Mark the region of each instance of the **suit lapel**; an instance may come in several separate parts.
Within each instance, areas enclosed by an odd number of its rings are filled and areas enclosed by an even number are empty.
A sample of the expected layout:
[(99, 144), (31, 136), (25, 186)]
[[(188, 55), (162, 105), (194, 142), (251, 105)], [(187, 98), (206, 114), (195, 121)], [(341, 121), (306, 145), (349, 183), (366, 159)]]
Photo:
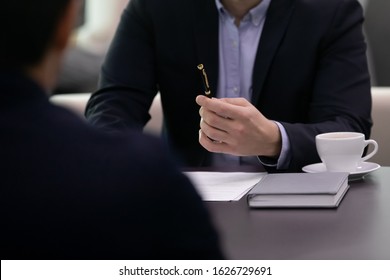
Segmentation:
[[(253, 74), (253, 90), (252, 103), (255, 104), (258, 102), (260, 94), (265, 82), (269, 68), (287, 29), (293, 9), (293, 0), (271, 0), (263, 30), (259, 46), (256, 57)], [(210, 85), (212, 92), (216, 93), (218, 77), (219, 43), (219, 18), (217, 9), (213, 0), (192, 0), (193, 29), (195, 40), (198, 63), (204, 64), (210, 81)]]
[(211, 91), (215, 94), (217, 89), (219, 48), (219, 37), (218, 39), (219, 29), (218, 25), (219, 19), (214, 0), (192, 0), (193, 9), (192, 13), (193, 17), (194, 36), (195, 35), (198, 64), (203, 63), (208, 75)]
[(293, 10), (293, 5), (291, 0), (271, 0), (266, 19), (262, 33), (260, 42), (256, 57), (253, 73), (253, 87), (252, 104), (258, 104), (260, 94), (265, 82), (269, 68), (285, 33)]

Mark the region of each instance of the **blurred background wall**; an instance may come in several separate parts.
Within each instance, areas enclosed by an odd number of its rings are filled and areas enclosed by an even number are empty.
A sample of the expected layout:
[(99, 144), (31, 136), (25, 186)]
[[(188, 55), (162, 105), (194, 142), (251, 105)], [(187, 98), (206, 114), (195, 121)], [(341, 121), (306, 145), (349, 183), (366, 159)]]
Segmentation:
[(110, 43), (113, 37), (122, 13), (129, 0), (83, 0), (83, 8), (80, 16), (79, 23), (74, 32), (73, 39), (64, 58), (64, 62), (54, 94), (63, 93), (70, 93), (91, 92), (96, 89), (101, 65)]
[(360, 0), (365, 8), (365, 16), (366, 18), (364, 26), (369, 49), (369, 57), (371, 61), (371, 71), (373, 78), (373, 86), (388, 87), (390, 86), (390, 0)]

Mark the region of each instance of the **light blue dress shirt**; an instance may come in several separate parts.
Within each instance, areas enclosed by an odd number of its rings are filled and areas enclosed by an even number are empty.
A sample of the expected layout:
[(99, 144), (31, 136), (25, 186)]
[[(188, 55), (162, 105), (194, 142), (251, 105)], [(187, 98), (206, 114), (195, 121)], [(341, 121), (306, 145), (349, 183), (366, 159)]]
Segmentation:
[[(258, 5), (250, 10), (243, 18), (237, 27), (234, 22), (234, 17), (230, 15), (219, 0), (215, 0), (219, 15), (219, 71), (217, 95), (218, 98), (223, 98), (242, 97), (251, 101), (252, 93), (252, 78), (255, 59), (268, 8), (270, 4), (271, 0), (264, 0)], [(213, 166), (234, 165), (254, 165), (262, 163), (266, 165), (273, 166), (282, 169), (288, 167), (289, 157), (289, 141), (285, 129), (280, 123), (276, 122), (282, 135), (282, 149), (281, 154), (278, 160), (271, 164), (260, 161), (258, 157), (253, 156), (249, 157), (239, 157), (226, 154), (216, 153), (213, 154)]]

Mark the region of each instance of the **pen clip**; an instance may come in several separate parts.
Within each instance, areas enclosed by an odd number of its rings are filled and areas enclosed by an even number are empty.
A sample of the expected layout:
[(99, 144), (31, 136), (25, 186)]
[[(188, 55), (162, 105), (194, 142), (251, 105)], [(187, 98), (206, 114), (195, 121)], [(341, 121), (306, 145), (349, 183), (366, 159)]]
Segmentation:
[(203, 64), (201, 64), (197, 65), (197, 67), (200, 72), (203, 83), (204, 88), (204, 92), (206, 96), (210, 98), (212, 97), (211, 92), (207, 75), (206, 71)]

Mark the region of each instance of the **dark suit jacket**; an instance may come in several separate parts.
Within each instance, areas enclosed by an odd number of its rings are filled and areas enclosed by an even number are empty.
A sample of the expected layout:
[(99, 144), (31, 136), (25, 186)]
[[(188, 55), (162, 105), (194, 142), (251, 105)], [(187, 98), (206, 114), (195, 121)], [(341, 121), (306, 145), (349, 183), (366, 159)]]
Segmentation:
[[(267, 118), (281, 122), (286, 129), (291, 145), (291, 158), (290, 171), (299, 171), (303, 165), (320, 161), (315, 148), (315, 135), (322, 132), (337, 131), (357, 131), (369, 136), (371, 125), (371, 105), (370, 84), (365, 51), (366, 46), (362, 33), (362, 9), (356, 0), (272, 0), (267, 15), (254, 67), (253, 82), (253, 97), (251, 101)], [(209, 156), (198, 142), (199, 119), (198, 106), (194, 101), (197, 94), (202, 93), (202, 85), (196, 65), (203, 62), (207, 70), (212, 91), (216, 92), (218, 73), (218, 14), (213, 0), (132, 0), (125, 11), (102, 70), (100, 88), (92, 97), (87, 108), (86, 115), (92, 123), (108, 128), (141, 127), (148, 121), (148, 109), (157, 90), (160, 90), (168, 140), (185, 165), (194, 166), (207, 165)]]
[(1, 230), (0, 253), (1, 259), (205, 259), (222, 258), (216, 233), (200, 198), (187, 178), (178, 171), (159, 140), (137, 133), (126, 135), (106, 135), (87, 124), (71, 113), (50, 103), (41, 89), (33, 82), (17, 74), (7, 74), (0, 72), (0, 186)]

